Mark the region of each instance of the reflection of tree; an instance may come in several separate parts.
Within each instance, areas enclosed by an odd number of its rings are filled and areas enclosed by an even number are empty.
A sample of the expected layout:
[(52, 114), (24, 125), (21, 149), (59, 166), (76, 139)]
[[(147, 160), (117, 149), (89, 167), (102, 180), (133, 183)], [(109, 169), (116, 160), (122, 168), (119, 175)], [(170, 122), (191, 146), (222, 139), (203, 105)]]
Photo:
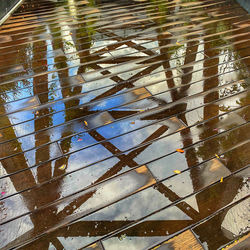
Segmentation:
[[(20, 154), (15, 157), (7, 158), (3, 160), (1, 160), (1, 163), (7, 174), (11, 174), (14, 172), (22, 171), (23, 170), (27, 170), (29, 167), (25, 158), (23, 154)], [(23, 182), (31, 183), (35, 186), (36, 182), (31, 172), (32, 171), (24, 171), (27, 173), (20, 172), (19, 175), (10, 175), (10, 179), (14, 186), (17, 192), (22, 190)], [(13, 140), (3, 147), (1, 147), (0, 154), (0, 158), (2, 158), (6, 157), (9, 153), (9, 152), (13, 152), (17, 151), (20, 152), (22, 151), (21, 144), (15, 140)], [(5, 126), (9, 126), (8, 132), (7, 134), (3, 134), (2, 141), (6, 140), (10, 137), (11, 138), (16, 138), (16, 135), (11, 123), (7, 116), (2, 116), (1, 119), (1, 125), (4, 124)], [(32, 211), (34, 208), (35, 204), (30, 203), (27, 199), (27, 203), (28, 209)], [(25, 198), (29, 198), (27, 197), (23, 197)]]
[[(215, 36), (216, 40), (211, 42), (208, 38), (204, 40), (204, 54), (208, 59), (204, 61), (204, 65), (203, 76), (205, 77), (203, 90), (206, 91), (212, 88), (216, 89), (219, 85), (219, 65), (220, 54), (223, 54), (220, 49), (210, 49), (212, 48), (222, 46), (227, 44), (227, 42), (222, 35)], [(241, 130), (240, 134), (235, 131), (229, 132), (228, 136), (224, 137), (219, 137), (213, 140), (205, 140), (202, 146), (199, 146), (198, 150), (196, 154), (203, 159), (207, 159), (216, 154), (219, 154), (220, 152), (224, 152), (233, 145), (237, 145), (237, 142), (241, 141), (240, 136), (244, 135), (244, 132)], [(203, 131), (199, 136), (200, 140), (204, 140), (204, 139), (219, 133), (218, 125), (219, 120), (218, 116), (220, 111), (220, 105), (204, 105), (203, 120), (208, 120), (213, 117), (213, 119), (207, 122), (204, 126)], [(210, 25), (204, 28), (209, 28), (209, 34), (215, 34), (224, 29), (228, 29), (230, 26), (230, 24), (218, 22)], [(204, 104), (207, 104), (219, 99), (220, 97), (219, 90), (215, 90), (211, 92), (204, 96)], [(202, 205), (202, 200), (205, 198), (209, 199), (213, 195), (217, 195), (214, 193), (210, 193), (208, 189), (206, 197), (197, 196), (198, 205), (201, 212), (203, 208)], [(236, 180), (235, 186), (233, 188), (231, 187), (232, 194), (236, 194), (239, 187), (239, 185)], [(224, 186), (220, 191), (221, 193), (226, 192), (228, 187)], [(229, 54), (228, 61), (233, 60), (229, 49)], [(226, 199), (230, 202), (233, 196)], [(219, 199), (217, 206), (221, 206)], [(215, 130), (210, 128), (218, 128)], [(230, 44), (229, 47), (230, 50)]]
[[(92, 44), (92, 36), (94, 35), (95, 31), (93, 27), (94, 21), (88, 21), (88, 17), (82, 15), (78, 13), (78, 9), (75, 5), (75, 16), (81, 16), (81, 23), (77, 23), (77, 28), (71, 33), (64, 37), (61, 36), (55, 37), (56, 42), (53, 43), (53, 50), (63, 49), (64, 53), (67, 53), (73, 49), (73, 54), (69, 54), (59, 58), (55, 58), (55, 65), (58, 70), (65, 69), (58, 74), (60, 83), (62, 88), (61, 90), (63, 98), (67, 98), (81, 94), (82, 90), (82, 85), (80, 84), (76, 86), (70, 86), (71, 84), (69, 80), (64, 80), (71, 76), (69, 68), (67, 56), (70, 56), (74, 58), (74, 60), (80, 60), (77, 66), (77, 74), (85, 73), (87, 66), (86, 62), (91, 61), (90, 52), (90, 48)], [(73, 118), (79, 117), (87, 115), (88, 109), (69, 109), (73, 106), (77, 106), (81, 103), (79, 98), (75, 98), (64, 101), (65, 109), (65, 115), (64, 117), (65, 121), (69, 121)], [(63, 138), (75, 132), (73, 125), (67, 125), (62, 133), (61, 137)], [(64, 153), (69, 152), (71, 146), (71, 142), (66, 142), (68, 143), (63, 145)], [(65, 4), (65, 9), (70, 16), (70, 8)], [(89, 1), (89, 6), (94, 6), (93, 1)], [(62, 34), (62, 26), (57, 28), (60, 30), (59, 34)], [(68, 3), (73, 4), (65, 0), (63, 4)], [(83, 22), (84, 19), (87, 22)], [(51, 30), (54, 27), (50, 27)], [(66, 169), (62, 170), (66, 172)]]
[[(170, 90), (172, 101), (174, 102), (186, 96), (187, 96), (187, 91), (190, 87), (190, 85), (192, 78), (192, 73), (196, 59), (196, 55), (198, 50), (198, 45), (197, 41), (188, 41), (185, 48), (182, 47), (185, 45), (178, 45), (177, 40), (175, 39), (171, 39), (171, 35), (167, 33), (168, 30), (166, 26), (161, 28), (157, 28), (159, 45), (160, 49), (160, 54), (164, 56), (164, 61), (162, 64), (165, 72), (167, 85)], [(178, 57), (179, 57), (178, 52), (179, 51), (184, 54), (184, 61), (183, 65), (185, 66), (181, 71), (182, 76), (181, 79), (181, 88), (177, 89), (176, 88), (173, 72), (172, 73), (170, 62), (173, 61), (178, 72), (178, 66), (181, 66)], [(192, 144), (192, 139), (189, 128), (179, 131), (183, 139), (183, 147), (187, 147), (187, 146)], [(192, 148), (185, 152), (187, 162), (189, 167), (194, 166), (198, 160), (194, 157), (195, 155)], [(180, 111), (182, 112), (181, 119), (187, 124), (184, 111), (187, 109), (187, 105), (185, 103)], [(179, 20), (183, 20), (186, 26), (190, 24), (190, 23), (185, 16), (177, 18)], [(197, 35), (192, 35), (188, 37), (187, 36), (187, 40), (192, 40), (198, 37)], [(170, 15), (165, 6), (165, 12), (166, 16)], [(175, 8), (174, 14), (178, 13), (179, 8)], [(162, 36), (164, 33), (169, 35)], [(171, 44), (173, 46), (166, 46)], [(186, 66), (184, 65), (189, 65), (191, 66)]]
[[(205, 39), (204, 50), (204, 54), (208, 59), (204, 61), (204, 68), (203, 74), (205, 78), (204, 83), (204, 92), (212, 88), (216, 89), (219, 85), (219, 79), (218, 74), (220, 74), (218, 66), (220, 57), (225, 58), (223, 55), (223, 51), (229, 51), (228, 56), (226, 58), (229, 62), (235, 58), (239, 58), (239, 56), (235, 51), (231, 49), (230, 45), (228, 45), (228, 49), (219, 49), (221, 48), (213, 49), (210, 48), (226, 45), (227, 41), (225, 40), (223, 35), (217, 35), (215, 41), (210, 42), (209, 40)], [(215, 117), (219, 115), (219, 111), (225, 111), (226, 107), (215, 105), (205, 105), (204, 108), (204, 112), (203, 119), (207, 120), (212, 117)], [(230, 26), (230, 24), (218, 22), (219, 23), (209, 24), (210, 32), (208, 33), (215, 34), (222, 30), (228, 29)], [(220, 96), (223, 96), (223, 93), (219, 93), (218, 89), (204, 96), (204, 104), (209, 103), (215, 100), (218, 100)], [(239, 77), (240, 79), (244, 79), (246, 75), (244, 65), (243, 66), (236, 62), (237, 63), (233, 63), (236, 70), (240, 68)], [(210, 129), (205, 129), (203, 133), (200, 135), (200, 139), (206, 138), (208, 135), (211, 136), (219, 132), (218, 130), (214, 131)], [(218, 142), (213, 142), (213, 145), (204, 145), (204, 148), (208, 148), (213, 149), (214, 153), (219, 152), (220, 146)], [(219, 120), (219, 117), (207, 123), (207, 127), (215, 127)], [(237, 87), (237, 84), (230, 89), (233, 93)], [(239, 86), (243, 87), (247, 87), (247, 83), (244, 83)], [(206, 154), (206, 151), (201, 148), (198, 150)], [(201, 158), (206, 158), (206, 155), (205, 155)], [(218, 24), (220, 26), (218, 29)], [(211, 75), (213, 77), (211, 80)], [(227, 111), (231, 110), (229, 108)]]
[[(176, 40), (170, 39), (172, 35), (162, 35), (162, 33), (168, 34), (166, 27), (156, 29), (160, 51), (160, 55), (155, 57), (155, 61), (163, 59), (164, 61), (150, 66), (129, 79), (129, 83), (120, 84), (121, 78), (112, 76), (112, 80), (116, 81), (120, 85), (95, 98), (95, 100), (118, 93), (121, 89), (134, 87), (133, 82), (141, 74), (149, 74), (160, 66), (164, 67), (166, 78), (166, 84), (170, 90), (172, 101), (174, 102), (187, 95), (190, 85), (199, 43), (192, 41), (187, 42), (184, 63), (188, 67), (183, 67), (183, 75), (181, 79), (181, 86), (177, 92), (176, 87), (171, 68), (170, 61), (175, 59), (174, 55), (181, 47), (175, 45)], [(73, 46), (76, 50), (76, 57), (81, 65), (77, 66), (77, 74), (86, 72), (85, 62), (91, 61), (90, 49), (92, 38), (95, 31), (89, 27), (90, 23), (87, 21), (78, 25), (75, 33), (68, 35), (73, 41), (62, 40), (62, 27), (54, 29), (52, 25), (47, 25), (52, 35), (55, 30), (57, 35), (53, 37), (53, 42), (52, 46), (54, 51), (62, 47), (66, 53), (66, 46)], [(119, 159), (118, 163), (93, 183), (95, 184), (117, 174), (126, 166), (133, 168), (138, 166), (135, 158), (152, 144), (151, 141), (159, 138), (169, 129), (163, 125), (142, 142), (143, 145), (125, 155), (104, 137), (94, 129), (88, 131), (89, 134), (111, 153)], [(56, 206), (52, 206), (46, 210), (31, 214), (31, 219), (34, 225), (33, 236), (36, 236), (53, 227), (59, 222), (70, 216), (89, 199), (94, 195), (96, 191), (91, 191), (70, 203), (59, 212), (56, 211)], [(215, 46), (208, 38), (205, 42), (204, 54), (209, 58), (204, 63), (204, 91), (218, 87), (219, 81), (218, 76), (219, 50), (210, 49)], [(26, 198), (29, 210), (33, 211), (35, 206), (39, 207), (43, 204), (53, 202), (59, 199), (61, 181), (55, 181), (41, 189), (43, 194), (32, 190)], [(216, 152), (221, 147), (225, 148), (239, 137), (234, 134), (229, 134), (228, 138), (211, 142), (205, 142), (203, 147), (200, 147), (197, 154), (192, 148), (186, 150), (185, 154), (188, 167), (198, 164), (197, 155), (204, 159), (208, 159), (207, 150), (211, 148)], [(62, 89), (63, 99), (80, 94), (82, 90), (81, 85), (71, 87), (65, 78), (71, 76), (67, 58), (63, 56), (54, 58), (57, 70), (65, 69), (58, 74)], [(69, 232), (65, 232), (64, 228), (57, 231), (46, 239), (37, 243), (37, 249), (48, 249), (50, 242), (59, 249), (64, 248), (56, 236), (85, 236), (89, 230), (78, 230), (77, 235), (72, 231), (79, 223), (71, 226)], [(51, 161), (44, 167), (37, 166), (37, 179), (39, 183), (49, 181), (65, 173), (65, 169), (59, 171), (57, 167), (52, 174)], [(72, 111), (68, 108), (80, 105), (79, 99), (65, 100), (65, 121), (69, 121), (74, 117), (83, 117), (92, 113), (87, 108)], [(48, 74), (34, 78), (34, 94), (44, 93), (42, 103), (47, 103), (49, 99), (48, 92)], [(161, 183), (157, 186), (157, 190), (172, 202), (181, 198)], [(195, 221), (201, 217), (199, 213), (183, 202), (181, 205), (176, 206)], [(48, 161), (50, 156), (49, 146), (46, 150), (37, 149), (35, 153), (37, 165), (40, 161)], [(215, 117), (219, 114), (219, 107), (204, 106), (204, 120)], [(45, 133), (35, 133), (35, 147), (50, 142), (50, 135)], [(193, 144), (190, 128), (180, 131), (183, 141), (183, 146), (187, 147)], [(35, 131), (52, 125), (54, 119), (41, 120), (37, 117), (34, 121)], [(157, 221), (148, 223), (148, 227), (162, 226), (165, 232), (165, 227), (172, 227), (170, 221)], [(204, 96), (204, 103), (209, 103), (219, 98), (218, 90)], [(74, 133), (74, 127), (70, 125), (61, 133), (61, 139)], [(116, 228), (114, 223), (120, 227), (125, 225), (124, 220), (112, 223), (108, 222), (99, 222), (106, 226)], [(148, 116), (147, 119), (157, 120), (169, 115), (172, 112)], [(125, 117), (129, 112), (111, 112), (112, 116), (116, 118)], [(155, 15), (158, 11), (168, 14), (166, 5), (157, 5)], [(114, 37), (122, 44), (123, 39), (117, 36), (109, 30), (105, 30), (107, 36)], [(127, 40), (125, 44), (141, 51), (143, 47)], [(30, 171), (24, 171), (30, 183), (37, 184)], [(215, 132), (206, 131), (200, 134), (200, 139), (204, 140)], [(50, 110), (44, 107), (38, 114), (49, 117)], [(70, 152), (71, 144), (68, 140), (67, 144), (62, 145), (66, 153)], [(36, 46), (33, 46), (33, 60), (39, 59)], [(178, 105), (180, 113), (187, 111), (187, 104)], [(17, 185), (20, 179), (15, 179), (15, 174), (12, 180), (17, 191), (21, 188)], [(89, 63), (93, 69), (102, 69), (99, 64)], [(92, 229), (93, 224), (83, 222), (79, 228), (88, 226)], [(44, 60), (41, 66), (48, 70), (48, 61)], [(22, 155), (20, 162), (24, 163), (21, 169), (28, 167)], [(214, 119), (206, 125), (215, 125), (219, 119)], [(10, 166), (4, 165), (7, 172), (14, 172)], [(40, 204), (38, 195), (46, 195)], [(156, 26), (167, 21), (163, 19), (159, 19)], [(198, 203), (202, 205), (202, 197), (197, 196)], [(223, 39), (218, 39), (219, 45), (225, 44)], [(147, 55), (155, 55), (153, 51), (147, 50)], [(191, 171), (191, 175), (195, 176), (195, 167)], [(38, 45), (47, 48), (46, 42)], [(217, 27), (212, 27), (211, 32), (216, 32)], [(182, 120), (186, 122), (185, 114), (181, 116)], [(94, 227), (90, 235), (96, 235)], [(141, 236), (142, 231), (136, 231), (137, 235)], [(215, 75), (212, 82), (208, 78)], [(4, 124), (11, 125), (7, 119)], [(197, 38), (197, 36), (190, 36), (189, 39)], [(239, 187), (235, 185), (233, 192)], [(114, 65), (120, 62), (114, 60)], [(67, 4), (66, 0), (60, 3)], [(13, 139), (15, 136), (13, 130), (12, 132)], [(157, 234), (162, 234), (161, 229)], [(93, 5), (94, 1), (88, 1)], [(105, 74), (111, 73), (107, 70)], [(170, 48), (171, 43), (175, 44)]]

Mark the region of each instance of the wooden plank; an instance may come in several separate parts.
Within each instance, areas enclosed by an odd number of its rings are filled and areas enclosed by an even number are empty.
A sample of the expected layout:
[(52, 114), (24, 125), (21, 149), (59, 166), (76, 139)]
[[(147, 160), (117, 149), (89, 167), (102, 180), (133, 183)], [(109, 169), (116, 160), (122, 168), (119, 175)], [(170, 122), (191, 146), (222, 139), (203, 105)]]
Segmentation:
[(177, 0), (134, 1), (124, 0), (107, 3), (101, 0), (91, 1), (26, 1), (0, 31), (0, 199), (1, 203), (0, 226), (0, 247), (28, 249), (84, 249), (148, 249), (155, 247), (181, 249), (187, 247), (200, 249), (200, 244), (207, 236), (210, 245), (222, 246), (233, 242), (224, 239), (221, 235), (226, 233), (217, 225), (218, 236), (213, 243), (210, 230), (204, 237), (203, 229), (199, 231), (201, 236), (199, 241), (192, 231), (211, 224), (212, 218), (222, 218), (225, 211), (230, 211), (246, 199), (246, 174), (249, 163), (249, 104), (249, 76), (250, 62), (249, 47), (250, 31), (248, 27), (249, 17), (236, 2), (210, 0), (185, 2)]
[(227, 246), (228, 249), (235, 250), (245, 250), (249, 249), (250, 245), (250, 233), (248, 233), (248, 234), (236, 240), (231, 244)]
[[(237, 244), (237, 239), (249, 231), (248, 220), (248, 210), (250, 198), (246, 198), (246, 199), (237, 204), (233, 205), (226, 209), (218, 213), (202, 223), (193, 228), (192, 229), (196, 236), (200, 241), (203, 246), (209, 249), (230, 249), (228, 245), (229, 244), (234, 241), (236, 241), (231, 248), (241, 249), (239, 244)], [(249, 243), (249, 237), (243, 239), (247, 241), (241, 241), (242, 245), (245, 250), (245, 244)], [(249, 177), (249, 172), (246, 176), (246, 178)]]
[(202, 247), (195, 237), (191, 230), (188, 230), (174, 237), (163, 243), (159, 246), (157, 246), (154, 248), (152, 249), (162, 250), (166, 249), (173, 250), (194, 249), (192, 250), (200, 250), (204, 249)]

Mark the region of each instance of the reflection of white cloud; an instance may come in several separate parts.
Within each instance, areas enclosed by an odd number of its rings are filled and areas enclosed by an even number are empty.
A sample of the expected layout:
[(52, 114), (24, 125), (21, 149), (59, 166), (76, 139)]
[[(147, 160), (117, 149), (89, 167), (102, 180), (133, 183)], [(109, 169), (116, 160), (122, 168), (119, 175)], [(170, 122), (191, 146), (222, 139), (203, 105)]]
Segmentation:
[[(58, 237), (58, 239), (64, 247), (64, 249), (68, 249), (72, 250), (79, 249), (85, 245), (89, 245), (88, 244), (95, 241), (99, 239), (99, 237), (91, 237), (85, 236), (87, 237)], [(55, 248), (49, 248), (52, 249), (57, 249)]]
[[(119, 161), (118, 158), (111, 158), (111, 159), (98, 163), (71, 174), (64, 177), (60, 187), (62, 197), (72, 194), (72, 190), (77, 191), (81, 190), (86, 187), (90, 185), (100, 178), (102, 176), (113, 166)], [(73, 162), (74, 166), (71, 165), (69, 171), (81, 167), (81, 165), (77, 165)]]
[(176, 148), (181, 148), (182, 146), (182, 141), (181, 137), (179, 133), (175, 134), (174, 134), (161, 139), (154, 142), (149, 146), (133, 160), (137, 161), (135, 162), (141, 163), (152, 160), (165, 155), (176, 150)]
[(0, 234), (1, 241), (0, 242), (0, 246), (1, 248), (5, 246), (9, 243), (13, 241), (24, 234), (29, 231), (33, 228), (33, 224), (29, 216), (24, 216), (20, 218), (10, 222), (1, 227)]
[[(195, 61), (195, 63), (193, 67), (193, 71), (192, 76), (191, 83), (198, 81), (201, 81), (203, 78), (204, 77), (203, 74), (204, 62), (205, 57), (203, 53), (200, 52), (204, 52), (204, 45), (203, 40), (200, 40), (200, 43), (198, 47), (196, 56)], [(200, 83), (202, 84), (197, 85), (197, 89), (200, 91), (204, 90), (203, 89), (203, 81)]]
[(109, 78), (102, 78), (102, 79), (90, 81), (91, 82), (87, 82), (82, 85), (82, 92), (86, 92), (90, 91), (95, 90), (95, 93), (97, 89), (102, 88), (103, 88), (102, 93), (103, 93), (108, 90), (106, 86), (115, 85), (116, 82), (112, 80)]
[(150, 50), (154, 48), (154, 50), (157, 54), (158, 53), (161, 51), (158, 49), (159, 45), (158, 41), (142, 40), (133, 40), (131, 41), (142, 46), (145, 48)]
[(157, 242), (161, 241), (166, 240), (166, 236), (156, 236), (154, 237), (126, 237), (125, 239), (119, 240), (118, 237), (113, 237), (105, 241), (103, 241), (103, 246), (104, 244), (105, 249), (114, 250), (138, 250), (145, 249), (150, 246), (151, 246), (153, 242)]
[[(154, 237), (147, 236), (147, 232), (145, 230), (145, 237), (134, 237), (126, 236), (125, 232), (124, 234), (125, 238), (121, 239), (117, 238), (119, 237), (112, 237), (104, 241), (103, 242), (105, 248), (113, 250), (122, 249), (126, 250), (129, 249), (136, 249), (134, 250), (142, 249), (146, 249), (153, 244), (161, 240), (166, 240), (166, 236), (168, 235), (168, 231), (166, 231), (166, 235), (164, 236), (152, 236)], [(149, 221), (168, 221), (175, 220), (173, 221), (179, 220), (181, 224), (182, 219), (183, 220), (193, 220), (178, 208), (174, 206), (163, 210), (149, 217), (144, 221), (142, 223)]]
[[(90, 53), (93, 53), (100, 50), (104, 48), (108, 45), (110, 45), (118, 42), (115, 40), (97, 40), (99, 41), (94, 41), (92, 46), (90, 50)], [(110, 56), (108, 53), (106, 54)]]
[[(233, 235), (236, 236), (241, 235), (245, 233), (249, 230), (249, 211), (250, 199), (248, 199), (232, 207), (227, 213), (221, 225), (222, 231), (223, 233), (224, 231), (225, 236), (231, 239), (234, 239)], [(246, 190), (244, 192), (242, 189), (240, 193), (244, 193), (246, 195), (250, 194), (247, 190), (246, 186), (242, 188)], [(232, 235), (229, 234), (231, 233)]]
[(157, 209), (163, 208), (171, 202), (159, 192), (155, 189), (151, 188), (142, 191), (131, 196), (114, 204), (107, 207), (91, 215), (86, 217), (81, 220), (88, 221), (117, 221), (136, 220), (141, 218), (153, 212)]
[(189, 205), (198, 212), (199, 212), (199, 208), (197, 202), (196, 196), (195, 195), (190, 197), (186, 199), (185, 198), (185, 203), (187, 203)]
[[(137, 171), (132, 171), (113, 179), (112, 179), (78, 194), (74, 198), (75, 201), (79, 197), (87, 197), (90, 195), (82, 205), (74, 211), (74, 215), (82, 216), (82, 215), (97, 209), (111, 203), (137, 191), (143, 187), (152, 184), (153, 179), (152, 181), (151, 177), (144, 167), (140, 167)], [(69, 201), (70, 200), (66, 200), (58, 205), (58, 211), (61, 211), (64, 207), (68, 205)]]
[(139, 134), (138, 131), (133, 132), (117, 138), (111, 141), (112, 144), (116, 146), (121, 150), (127, 150), (141, 143), (148, 137), (158, 129), (162, 126), (159, 124), (154, 124), (154, 125), (147, 127), (145, 127), (139, 130)]
[(80, 208), (75, 211), (76, 213), (86, 211), (103, 205), (103, 201), (106, 204), (121, 198), (125, 196), (134, 192), (146, 184), (148, 180), (148, 177), (144, 174), (139, 174), (134, 171), (131, 172), (120, 177), (107, 182), (103, 185), (99, 186), (98, 189), (93, 188), (95, 191), (94, 195), (83, 204)]
[(139, 51), (132, 47), (127, 46), (128, 45), (125, 45), (125, 44), (121, 46), (115, 50), (111, 50), (109, 53), (113, 56), (117, 57), (120, 56), (146, 56), (148, 55), (142, 52), (137, 52)]
[(172, 206), (168, 208), (161, 211), (160, 212), (153, 215), (148, 218), (147, 217), (147, 221), (162, 220), (169, 221), (174, 220), (181, 220), (179, 221), (186, 220), (192, 220), (192, 218), (191, 218), (176, 206)]
[(171, 56), (171, 58), (169, 61), (170, 66), (172, 70), (173, 77), (174, 83), (175, 81), (175, 86), (180, 86), (181, 82), (181, 78), (183, 74), (183, 72), (181, 68), (184, 64), (185, 60), (185, 56), (186, 50), (187, 45), (185, 43), (184, 46), (181, 46), (177, 49), (174, 52)]
[[(0, 188), (1, 192), (5, 192), (5, 196), (9, 194), (10, 193), (16, 193), (16, 190), (10, 178), (8, 177), (6, 178), (4, 178), (0, 179)], [(0, 176), (3, 177), (1, 176), (6, 176), (8, 174), (3, 166), (1, 162), (0, 163)]]
[[(144, 86), (149, 84), (150, 83), (158, 83), (149, 86), (146, 88), (152, 93), (150, 94), (155, 94), (168, 90), (168, 87), (166, 81), (166, 74), (165, 74), (163, 66), (159, 66), (156, 70), (152, 71), (151, 74), (143, 76), (143, 77), (139, 79), (135, 82), (134, 83), (135, 86)], [(163, 81), (165, 81), (160, 83), (159, 84), (158, 82)]]

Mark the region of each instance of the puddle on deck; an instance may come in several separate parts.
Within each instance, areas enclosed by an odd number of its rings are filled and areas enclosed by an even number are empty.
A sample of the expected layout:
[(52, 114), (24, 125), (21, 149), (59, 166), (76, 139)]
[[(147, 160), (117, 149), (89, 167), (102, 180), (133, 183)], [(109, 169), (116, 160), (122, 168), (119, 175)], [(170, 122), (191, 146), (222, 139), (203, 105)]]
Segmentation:
[[(190, 228), (203, 245), (211, 249), (222, 247), (246, 232), (245, 217), (238, 214), (237, 210), (245, 212), (249, 187), (246, 182), (250, 151), (249, 142), (250, 97), (249, 90), (250, 77), (249, 72), (250, 66), (249, 41), (250, 37), (249, 16), (236, 2), (207, 0), (203, 1), (172, 0), (118, 1), (100, 0), (34, 1), (26, 0), (0, 28), (0, 224), (1, 248), (46, 249), (143, 249), (153, 247), (171, 238), (177, 233)], [(216, 232), (204, 233), (204, 229), (213, 228)], [(210, 220), (202, 221), (211, 216)]]

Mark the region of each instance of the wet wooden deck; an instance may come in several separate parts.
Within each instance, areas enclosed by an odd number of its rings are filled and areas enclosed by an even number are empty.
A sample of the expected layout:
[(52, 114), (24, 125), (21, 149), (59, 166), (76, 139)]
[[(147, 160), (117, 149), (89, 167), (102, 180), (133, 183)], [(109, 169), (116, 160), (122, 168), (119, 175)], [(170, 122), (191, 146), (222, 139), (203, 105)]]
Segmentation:
[(235, 1), (219, 0), (121, 0), (117, 1), (87, 0), (30, 1), (26, 0), (0, 29), (0, 230), (0, 249), (103, 249), (108, 250), (175, 249), (219, 249), (233, 243), (248, 232), (249, 179), (250, 145), (250, 94), (249, 89), (250, 77), (250, 16)]

